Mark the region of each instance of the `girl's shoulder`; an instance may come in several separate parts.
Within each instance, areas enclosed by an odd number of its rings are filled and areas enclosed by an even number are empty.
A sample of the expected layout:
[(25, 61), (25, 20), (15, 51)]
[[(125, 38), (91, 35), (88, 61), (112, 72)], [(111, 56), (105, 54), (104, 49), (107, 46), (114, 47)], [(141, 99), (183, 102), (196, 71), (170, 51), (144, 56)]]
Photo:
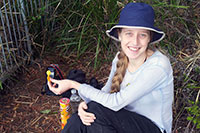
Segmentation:
[(158, 50), (156, 50), (151, 57), (147, 60), (147, 64), (145, 65), (150, 66), (157, 66), (161, 67), (165, 70), (170, 71), (172, 70), (171, 65), (169, 58)]
[(118, 56), (120, 52), (118, 51), (115, 56), (112, 62), (114, 64), (116, 64), (118, 60)]

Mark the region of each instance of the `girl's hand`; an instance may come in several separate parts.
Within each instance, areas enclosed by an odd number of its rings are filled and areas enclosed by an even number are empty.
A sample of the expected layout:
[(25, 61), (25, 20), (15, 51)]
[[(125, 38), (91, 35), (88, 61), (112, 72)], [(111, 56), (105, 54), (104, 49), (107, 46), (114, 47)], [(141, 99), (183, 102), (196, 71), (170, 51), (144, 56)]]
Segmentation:
[[(48, 81), (48, 83), (49, 89), (57, 95), (59, 95), (68, 90), (72, 87), (73, 81), (71, 80), (66, 79), (60, 80), (56, 80), (51, 78), (50, 80), (51, 82)], [(57, 83), (58, 87), (58, 88), (55, 87)], [(51, 83), (52, 81), (53, 83), (54, 84)]]
[(92, 113), (91, 113), (84, 111), (88, 108), (86, 103), (85, 102), (81, 102), (79, 105), (78, 110), (78, 115), (79, 115), (82, 122), (84, 124), (88, 126), (92, 124), (90, 123), (93, 123), (96, 118), (94, 114)]

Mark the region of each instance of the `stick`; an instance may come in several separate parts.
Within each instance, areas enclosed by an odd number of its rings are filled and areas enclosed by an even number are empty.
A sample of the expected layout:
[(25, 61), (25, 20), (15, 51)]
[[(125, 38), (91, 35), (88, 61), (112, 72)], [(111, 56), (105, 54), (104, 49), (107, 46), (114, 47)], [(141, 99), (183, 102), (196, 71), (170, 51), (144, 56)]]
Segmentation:
[(41, 116), (36, 119), (35, 118), (31, 124), (31, 126), (32, 126), (44, 116), (46, 114), (42, 114)]

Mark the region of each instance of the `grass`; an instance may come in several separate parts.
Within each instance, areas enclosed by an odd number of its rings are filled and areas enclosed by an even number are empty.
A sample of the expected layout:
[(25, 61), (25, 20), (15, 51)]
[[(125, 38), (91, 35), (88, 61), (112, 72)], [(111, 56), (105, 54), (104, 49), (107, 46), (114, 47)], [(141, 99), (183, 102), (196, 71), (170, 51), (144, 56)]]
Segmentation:
[[(118, 20), (118, 16), (120, 11), (125, 4), (132, 1), (124, 0), (89, 0), (85, 1), (79, 0), (73, 0), (51, 1), (48, 6), (43, 4), (38, 10), (38, 13), (33, 16), (30, 16), (29, 21), (31, 32), (33, 35), (35, 42), (40, 44), (41, 47), (35, 46), (35, 47), (40, 53), (44, 53), (39, 51), (49, 51), (54, 45), (53, 49), (58, 51), (61, 56), (65, 56), (76, 55), (77, 58), (89, 52), (94, 53), (94, 58), (90, 59), (90, 63), (97, 70), (100, 65), (105, 61), (112, 59), (114, 53), (117, 49), (116, 45), (111, 45), (112, 41), (105, 35), (105, 31), (113, 26)], [(195, 101), (199, 96), (200, 82), (199, 84), (200, 74), (200, 29), (199, 22), (200, 14), (198, 8), (199, 4), (198, 0), (144, 0), (135, 0), (138, 2), (145, 2), (151, 5), (155, 9), (156, 19), (156, 26), (163, 30), (166, 34), (165, 39), (158, 44), (155, 45), (170, 58), (174, 71), (175, 98), (174, 103), (174, 131), (191, 131), (196, 130), (197, 123), (192, 123), (192, 119), (184, 123), (184, 125), (180, 125), (181, 121), (187, 120), (186, 116), (195, 116), (185, 108), (194, 106), (188, 101)], [(43, 21), (43, 27), (41, 32), (41, 24)], [(181, 130), (177, 128), (181, 126)], [(49, 11), (47, 13), (47, 6)]]
[[(119, 11), (118, 7), (116, 6), (117, 2), (116, 0), (108, 2), (104, 1), (97, 0), (95, 1), (87, 1), (84, 3), (82, 3), (78, 0), (77, 0), (73, 2), (75, 3), (69, 3), (71, 4), (69, 10), (63, 14), (62, 15), (63, 20), (64, 22), (62, 26), (64, 30), (58, 31), (56, 32), (56, 36), (54, 37), (58, 38), (59, 35), (59, 39), (56, 40), (57, 44), (58, 42), (57, 48), (62, 49), (61, 53), (59, 54), (69, 55), (72, 48), (73, 55), (75, 53), (76, 53), (78, 58), (79, 57), (86, 52), (91, 51), (95, 52), (97, 46), (101, 49), (107, 48), (108, 38), (106, 38), (105, 34), (105, 30), (109, 27), (116, 21)], [(106, 9), (112, 7), (116, 7), (111, 9), (116, 11), (112, 14), (108, 13), (113, 11)], [(103, 45), (98, 46), (98, 40), (99, 40), (100, 45), (101, 43)], [(94, 65), (98, 63), (96, 59)], [(97, 39), (99, 38), (100, 35), (101, 39)]]

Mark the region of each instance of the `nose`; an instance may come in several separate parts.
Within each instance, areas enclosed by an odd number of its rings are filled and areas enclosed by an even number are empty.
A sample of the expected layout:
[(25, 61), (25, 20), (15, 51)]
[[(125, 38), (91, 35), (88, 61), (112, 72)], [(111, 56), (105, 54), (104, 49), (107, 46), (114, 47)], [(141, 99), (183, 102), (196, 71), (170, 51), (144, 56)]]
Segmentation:
[(131, 44), (135, 46), (139, 45), (138, 44), (138, 40), (139, 42), (138, 37), (138, 35), (136, 34), (134, 34), (131, 39)]

